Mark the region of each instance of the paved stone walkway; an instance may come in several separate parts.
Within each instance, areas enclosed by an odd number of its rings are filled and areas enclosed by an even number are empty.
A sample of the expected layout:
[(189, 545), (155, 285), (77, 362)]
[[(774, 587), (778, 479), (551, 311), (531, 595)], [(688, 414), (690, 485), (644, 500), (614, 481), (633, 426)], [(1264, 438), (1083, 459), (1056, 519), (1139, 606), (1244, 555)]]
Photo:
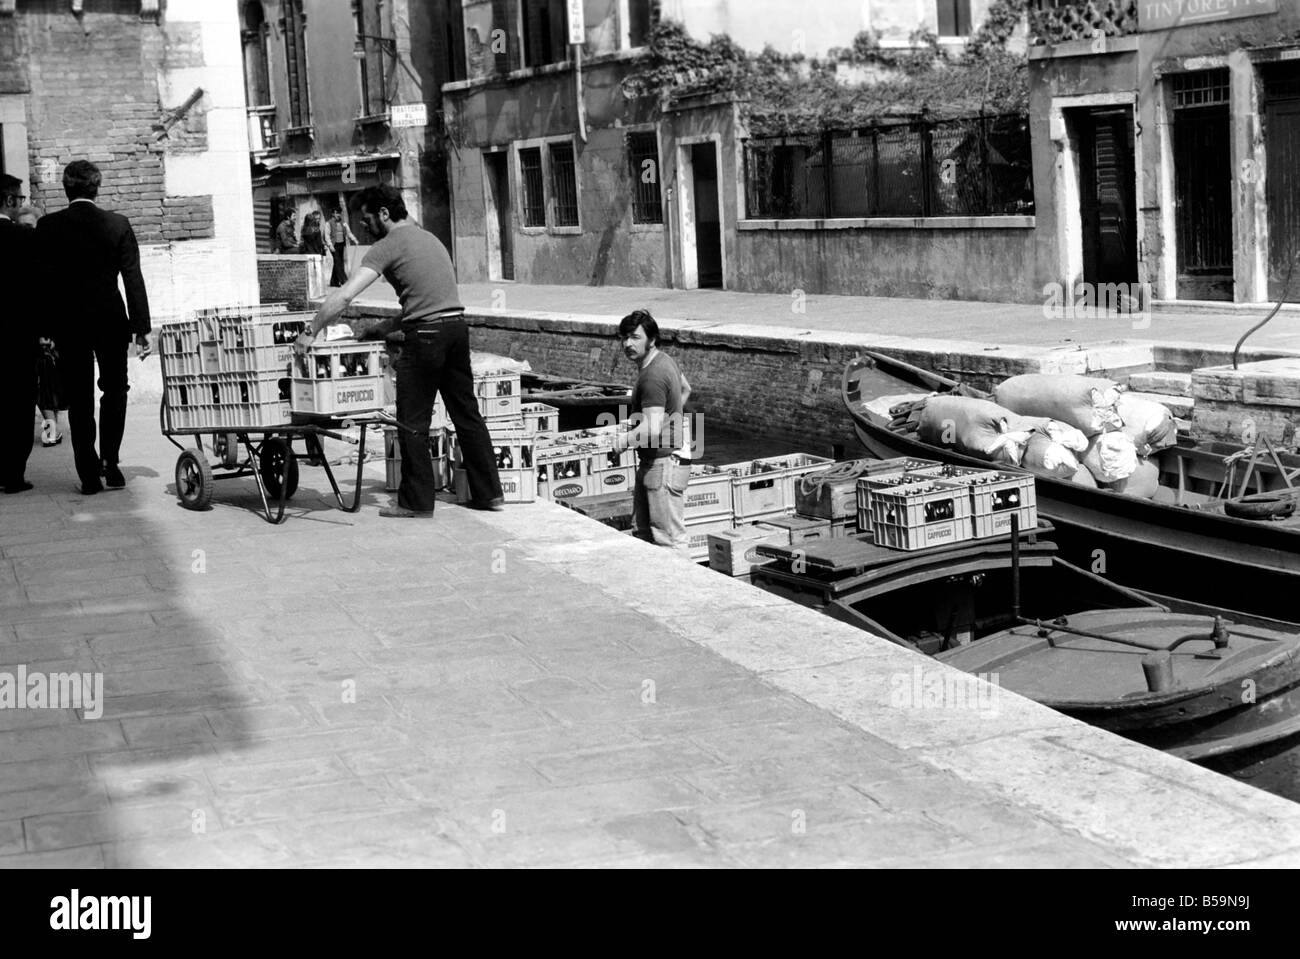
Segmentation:
[[(1086, 319), (1048, 316), (1041, 305), (991, 303), (987, 302), (822, 295), (753, 294), (728, 291), (478, 283), (460, 286), (466, 308), (524, 315), (533, 313), (619, 317), (642, 306), (658, 317), (700, 325), (731, 324), (793, 328), (829, 333), (846, 332), (979, 343), (983, 345), (1054, 346), (1083, 343), (1091, 345), (1116, 340), (1198, 343), (1231, 348), (1239, 337), (1261, 320), (1268, 307), (1235, 313), (1229, 305), (1220, 313), (1176, 313), (1159, 310), (1144, 318), (1120, 316)], [(1250, 349), (1300, 350), (1300, 306), (1280, 314), (1247, 342)], [(358, 302), (396, 305), (395, 294), (381, 280)]]
[(273, 528), (254, 516), (252, 480), (221, 482), (209, 513), (183, 511), (170, 490), (176, 451), (159, 436), (151, 408), (131, 407), (124, 461), (128, 489), (87, 498), (77, 494), (68, 446), (34, 452), (28, 476), (38, 488), (0, 501), (0, 671), (103, 673), (105, 705), (98, 720), (57, 709), (0, 710), (0, 866), (957, 866), (1300, 865), (1300, 807), (1076, 723), (1008, 693), (989, 701), (907, 706), (894, 699), (900, 677), (947, 675), (944, 667), (542, 503), (481, 515), (445, 503), (432, 523), (381, 521), (374, 507), (387, 499), (374, 466), (358, 516), (326, 507), (322, 472), (303, 468), (304, 487), (286, 524)]

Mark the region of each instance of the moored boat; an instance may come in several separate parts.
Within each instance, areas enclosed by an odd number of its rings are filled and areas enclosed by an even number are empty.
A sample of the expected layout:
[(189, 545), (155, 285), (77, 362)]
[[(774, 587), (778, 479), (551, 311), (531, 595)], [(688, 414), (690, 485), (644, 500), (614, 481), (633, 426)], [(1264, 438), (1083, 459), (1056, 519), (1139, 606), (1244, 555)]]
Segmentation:
[(588, 428), (598, 425), (602, 414), (612, 415), (611, 423), (626, 418), (631, 398), (631, 387), (621, 384), (556, 377), (529, 371), (521, 374), (521, 385), (524, 401), (528, 403), (543, 403), (559, 409), (559, 428), (564, 431)]
[[(1163, 597), (1195, 596), (1207, 602), (1285, 621), (1295, 617), (1300, 586), (1300, 516), (1269, 520), (1243, 519), (1228, 515), (1215, 487), (1228, 486), (1235, 494), (1247, 471), (1241, 449), (1218, 443), (1200, 445), (1183, 436), (1176, 445), (1158, 453), (1162, 488), (1154, 501), (1038, 475), (1038, 511), (1055, 525), (1062, 557), (1076, 565), (1101, 573), (1114, 582)], [(879, 354), (867, 353), (845, 367), (841, 393), (861, 443), (877, 458), (928, 458), (973, 468), (989, 468), (987, 462), (921, 441), (915, 432), (896, 432), (890, 409), (898, 403), (931, 393), (958, 393), (983, 398), (987, 395), (944, 377)], [(1262, 455), (1250, 464), (1252, 491), (1280, 491), (1284, 485), (1283, 473), (1300, 469), (1300, 457), (1283, 451), (1276, 459)]]
[[(967, 672), (995, 678), (996, 685), (1113, 732), (1184, 758), (1227, 770), (1300, 748), (1300, 626), (1189, 601), (1159, 600), (1125, 588), (1064, 561), (1057, 553), (1050, 524), (1031, 531), (903, 553), (874, 544), (869, 534), (790, 547), (758, 546), (757, 553), (773, 562), (753, 569), (754, 584)], [(1278, 791), (1298, 799), (1300, 785), (1292, 781)]]

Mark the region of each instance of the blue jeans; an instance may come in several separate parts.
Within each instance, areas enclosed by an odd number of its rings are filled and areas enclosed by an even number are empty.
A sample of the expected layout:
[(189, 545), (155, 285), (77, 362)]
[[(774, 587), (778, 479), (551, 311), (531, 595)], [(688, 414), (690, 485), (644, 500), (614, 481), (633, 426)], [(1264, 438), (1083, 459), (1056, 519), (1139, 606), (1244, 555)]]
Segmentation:
[(675, 551), (689, 560), (688, 538), (684, 518), (686, 490), (690, 480), (690, 466), (672, 457), (662, 457), (651, 460), (641, 460), (636, 471), (633, 511), (633, 531), (638, 537)]

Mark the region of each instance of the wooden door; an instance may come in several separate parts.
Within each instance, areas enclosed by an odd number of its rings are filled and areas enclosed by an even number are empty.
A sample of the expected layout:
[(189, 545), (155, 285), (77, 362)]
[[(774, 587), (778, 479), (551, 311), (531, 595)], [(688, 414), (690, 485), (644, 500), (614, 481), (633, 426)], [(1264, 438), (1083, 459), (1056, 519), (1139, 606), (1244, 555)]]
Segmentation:
[(1300, 255), (1300, 81), (1293, 84), (1276, 84), (1272, 92), (1280, 95), (1270, 95), (1265, 111), (1266, 161), (1267, 165), (1266, 196), (1268, 207), (1269, 239), (1269, 299), (1300, 302), (1300, 263), (1296, 264), (1287, 290), (1287, 279), (1293, 263)]
[(1137, 262), (1134, 133), (1131, 109), (1126, 108), (1083, 110), (1077, 118), (1079, 136), (1081, 217), (1083, 230), (1084, 280), (1091, 284), (1136, 284), (1138, 276)]

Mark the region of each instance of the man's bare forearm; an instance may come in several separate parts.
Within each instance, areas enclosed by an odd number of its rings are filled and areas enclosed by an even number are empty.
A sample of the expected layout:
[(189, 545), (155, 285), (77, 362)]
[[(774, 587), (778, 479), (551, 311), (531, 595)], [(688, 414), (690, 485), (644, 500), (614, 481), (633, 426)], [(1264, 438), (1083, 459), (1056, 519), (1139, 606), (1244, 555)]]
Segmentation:
[(335, 290), (329, 294), (314, 318), (308, 332), (314, 336), (323, 329), (337, 323), (350, 302), (341, 290)]

